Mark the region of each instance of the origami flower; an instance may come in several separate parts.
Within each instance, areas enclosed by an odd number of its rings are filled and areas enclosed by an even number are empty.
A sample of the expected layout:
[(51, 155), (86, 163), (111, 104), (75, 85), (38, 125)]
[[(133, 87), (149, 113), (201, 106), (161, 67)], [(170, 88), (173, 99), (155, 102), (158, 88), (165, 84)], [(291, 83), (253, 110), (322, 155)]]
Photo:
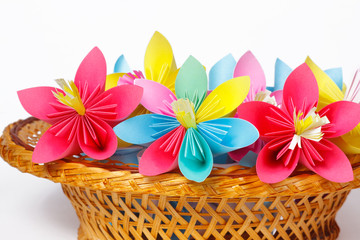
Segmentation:
[(205, 69), (196, 59), (190, 56), (179, 71), (175, 85), (176, 95), (166, 87), (156, 82), (139, 79), (135, 80), (135, 84), (143, 87), (144, 92), (141, 104), (155, 114), (140, 115), (122, 122), (114, 128), (117, 135), (125, 141), (137, 144), (143, 144), (153, 142), (144, 152), (139, 163), (139, 172), (144, 175), (152, 176), (171, 171), (178, 166), (185, 177), (191, 180), (201, 182), (210, 174), (213, 164), (213, 154), (223, 153), (252, 144), (258, 137), (258, 132), (254, 126), (245, 120), (233, 118), (220, 118), (232, 112), (246, 98), (250, 85), (249, 77), (241, 77), (229, 80), (220, 85), (207, 96), (207, 78)]
[(129, 115), (139, 104), (142, 94), (142, 88), (133, 85), (115, 87), (105, 92), (106, 64), (103, 54), (98, 48), (94, 48), (85, 58), (80, 65), (75, 76), (75, 80), (67, 83), (63, 80), (57, 81), (63, 90), (51, 87), (38, 87), (22, 90), (18, 92), (19, 98), (25, 110), (35, 117), (45, 121), (53, 125), (42, 136), (36, 146), (32, 157), (32, 161), (38, 163), (43, 163), (52, 161), (83, 152), (93, 159), (104, 159), (109, 157), (116, 151), (117, 145), (117, 138), (112, 128)]
[(147, 47), (144, 60), (145, 78), (141, 71), (134, 71), (133, 73), (129, 70), (129, 66), (122, 54), (117, 61), (114, 68), (114, 74), (108, 75), (107, 80), (107, 89), (118, 85), (127, 84), (134, 84), (134, 79), (145, 79), (152, 80), (161, 84), (167, 87), (174, 92), (175, 86), (175, 81), (178, 70), (176, 64), (171, 46), (167, 39), (160, 33), (156, 31), (152, 37)]
[[(209, 84), (211, 88), (214, 88), (225, 81), (232, 77), (249, 76), (250, 78), (250, 89), (248, 94), (244, 101), (244, 102), (255, 101), (261, 101), (270, 103), (274, 105), (280, 105), (282, 98), (282, 90), (279, 89), (278, 91), (272, 93), (266, 89), (266, 80), (265, 75), (261, 66), (251, 51), (247, 51), (239, 60), (237, 64), (231, 54), (226, 56), (215, 64), (211, 69), (209, 73)], [(247, 147), (239, 149), (229, 153), (231, 158), (236, 161), (240, 161), (249, 151), (253, 151), (255, 153), (259, 153), (264, 145), (261, 139), (258, 139), (255, 143)]]
[[(329, 75), (329, 70), (323, 71), (308, 57), (305, 62), (310, 68), (315, 76), (319, 86), (319, 104), (318, 109), (321, 109), (328, 104), (344, 100), (353, 102), (359, 104), (360, 102), (360, 96), (359, 92), (360, 88), (360, 79), (358, 75), (358, 71), (356, 72), (352, 82), (344, 94), (346, 88), (343, 86), (342, 79), (342, 73), (341, 69), (339, 70), (333, 69)], [(331, 140), (338, 146), (347, 154), (360, 154), (360, 123), (354, 129), (347, 133), (337, 138)]]
[(344, 182), (351, 181), (353, 177), (351, 164), (344, 153), (334, 144), (326, 139), (338, 137), (349, 131), (357, 125), (360, 121), (360, 117), (354, 117), (350, 118), (347, 116), (360, 116), (360, 108), (358, 104), (346, 101), (339, 101), (328, 105), (318, 112), (316, 112), (319, 96), (319, 89), (315, 78), (310, 68), (304, 63), (294, 70), (286, 80), (283, 92), (283, 103), (281, 109), (270, 104), (262, 102), (250, 102), (240, 105), (238, 109), (238, 114), (240, 118), (247, 120), (255, 125), (258, 129), (260, 133), (260, 137), (267, 142), (265, 146), (261, 151), (258, 156), (256, 167), (258, 175), (261, 181), (269, 183), (273, 183), (281, 181), (290, 175), (294, 170), (299, 162), (312, 171), (329, 180), (336, 182)]

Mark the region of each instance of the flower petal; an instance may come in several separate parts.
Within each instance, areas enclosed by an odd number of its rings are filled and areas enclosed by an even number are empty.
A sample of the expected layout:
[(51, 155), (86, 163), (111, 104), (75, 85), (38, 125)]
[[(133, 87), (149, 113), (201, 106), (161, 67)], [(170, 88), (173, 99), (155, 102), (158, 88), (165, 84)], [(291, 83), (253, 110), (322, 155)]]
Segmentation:
[(83, 60), (80, 65), (76, 73), (74, 83), (78, 87), (80, 92), (81, 92), (85, 85), (85, 84), (89, 84), (87, 89), (89, 93), (92, 93), (96, 87), (100, 85), (102, 91), (105, 87), (106, 77), (106, 62), (104, 57), (102, 53), (99, 48), (95, 47), (88, 54)]
[(109, 96), (109, 101), (104, 102), (104, 105), (99, 104), (95, 107), (101, 111), (101, 106), (110, 105), (117, 105), (113, 111), (117, 114), (113, 119), (105, 121), (112, 126), (114, 126), (122, 120), (130, 115), (137, 107), (139, 105), (142, 98), (143, 89), (141, 87), (133, 85), (120, 85), (122, 86), (117, 86), (106, 91), (98, 97), (101, 99), (105, 99)]
[(327, 140), (323, 139), (320, 142), (332, 150), (326, 149), (328, 150), (318, 149), (319, 154), (323, 157), (324, 161), (316, 161), (315, 166), (311, 166), (305, 158), (301, 156), (301, 163), (311, 170), (323, 177), (331, 181), (336, 182), (348, 182), (353, 180), (353, 171), (350, 162), (344, 153), (334, 144)]
[(45, 121), (51, 124), (55, 123), (53, 119), (49, 118), (48, 115), (54, 113), (58, 112), (50, 103), (59, 103), (53, 93), (57, 91), (63, 93), (63, 91), (59, 89), (52, 87), (33, 87), (35, 88), (30, 88), (18, 91), (17, 93), (20, 101), (25, 110), (31, 115), (37, 118)]
[[(276, 159), (280, 148), (284, 147), (284, 145), (279, 147), (275, 149), (271, 148), (275, 143), (276, 145), (279, 140), (275, 139), (265, 145), (265, 146), (259, 153), (256, 165), (256, 170), (259, 177), (262, 182), (269, 183), (276, 183), (281, 181), (288, 177), (293, 172), (296, 167), (298, 163), (301, 151), (298, 147), (293, 150), (288, 150), (280, 159)], [(292, 158), (287, 166), (284, 165), (284, 158), (288, 157)]]
[(143, 144), (151, 142), (161, 137), (180, 125), (176, 118), (158, 114), (146, 114), (144, 115), (140, 115), (126, 120), (115, 126), (114, 130), (117, 136), (123, 140), (130, 143), (135, 144)]
[(330, 77), (324, 72), (308, 57), (307, 57), (305, 61), (305, 63), (309, 66), (315, 77), (319, 87), (319, 102), (318, 109), (322, 109), (325, 106), (331, 103), (336, 101), (340, 101), (344, 99), (344, 95), (342, 92)]
[(275, 74), (274, 83), (274, 87), (273, 91), (282, 90), (284, 86), (286, 80), (292, 71), (292, 70), (288, 65), (278, 58), (277, 57), (275, 64)]
[(234, 69), (235, 69), (236, 62), (232, 54), (228, 54), (217, 62), (210, 70), (209, 75), (209, 90), (213, 90), (217, 87), (224, 82), (233, 78)]
[(334, 82), (338, 87), (342, 92), (343, 86), (343, 75), (342, 68), (332, 68), (324, 71)]
[(247, 51), (239, 60), (236, 65), (234, 72), (234, 77), (249, 76), (250, 78), (250, 89), (245, 101), (251, 101), (255, 99), (255, 95), (261, 91), (264, 91), (266, 88), (266, 80), (265, 75), (262, 68), (260, 64), (251, 51)]
[(190, 127), (186, 132), (186, 134), (181, 147), (179, 155), (179, 167), (181, 171), (186, 178), (197, 182), (201, 182), (205, 180), (209, 175), (212, 169), (213, 165), (213, 156), (211, 152), (210, 148), (205, 140), (198, 131)]
[(283, 97), (283, 90), (279, 90), (272, 92), (270, 95), (270, 97), (273, 97), (274, 95), (276, 102), (276, 103), (279, 107), (280, 106), (282, 105)]
[(202, 122), (197, 125), (199, 131), (209, 145), (213, 154), (217, 154), (229, 152), (234, 150), (248, 146), (252, 144), (259, 138), (259, 134), (256, 128), (250, 123), (248, 121), (236, 118), (218, 118), (220, 119), (209, 120), (211, 121)]
[(252, 144), (247, 147), (239, 149), (233, 151), (228, 153), (231, 158), (235, 161), (239, 161), (250, 151), (252, 151), (254, 153), (258, 154), (264, 146), (265, 144), (263, 140), (259, 139)]
[(338, 146), (345, 154), (360, 154), (360, 135), (354, 136), (352, 133), (352, 131), (360, 131), (360, 125), (359, 125), (356, 127), (350, 132), (340, 137), (330, 139), (331, 141), (332, 142)]
[(139, 162), (139, 173), (148, 176), (152, 176), (171, 171), (178, 166), (178, 157), (179, 151), (183, 141), (186, 129), (180, 125), (179, 127), (166, 134), (157, 140), (153, 143), (146, 149)]
[[(319, 95), (319, 91), (317, 83), (313, 73), (309, 67), (304, 63), (298, 67), (290, 74), (285, 83), (283, 91), (283, 100), (282, 109), (287, 109), (288, 113), (292, 116), (295, 108), (297, 113), (302, 112), (305, 116), (312, 108), (317, 106)], [(298, 90), (301, 89), (301, 91)]]
[(118, 86), (118, 82), (120, 77), (121, 77), (126, 74), (124, 73), (113, 73), (106, 76), (106, 78), (105, 91), (109, 90), (111, 88)]
[(117, 60), (114, 66), (114, 73), (126, 73), (131, 72), (131, 70), (123, 54), (117, 59)]
[(111, 126), (105, 122), (99, 119), (92, 117), (84, 117), (82, 122), (80, 122), (79, 127), (78, 141), (81, 149), (88, 156), (95, 159), (102, 160), (111, 157), (115, 152), (117, 148), (117, 138)]
[(136, 79), (134, 84), (143, 88), (143, 95), (141, 100), (141, 104), (147, 109), (151, 112), (165, 115), (175, 117), (175, 115), (172, 109), (171, 104), (173, 101), (177, 100), (176, 96), (167, 88), (163, 85), (159, 83), (153, 81), (142, 79)]
[(324, 126), (322, 130), (325, 138), (332, 138), (340, 136), (352, 130), (359, 124), (360, 120), (360, 104), (355, 103), (347, 101), (339, 101), (328, 105), (323, 108), (319, 113), (320, 116), (325, 116), (329, 119), (330, 123), (328, 126)]
[(159, 32), (155, 32), (150, 41), (147, 47), (145, 55), (144, 62), (145, 74), (146, 78), (157, 82), (163, 84), (167, 77), (173, 72), (177, 69), (172, 50), (171, 46), (167, 39), (161, 34)]
[(175, 90), (177, 98), (187, 98), (194, 103), (195, 111), (198, 109), (201, 103), (205, 97), (207, 92), (207, 78), (206, 71), (202, 64), (192, 56), (189, 56), (188, 58), (180, 69), (177, 76), (175, 84)]
[[(283, 135), (293, 135), (295, 131), (292, 118), (291, 118), (280, 109), (268, 103), (258, 101), (254, 101), (241, 104), (238, 108), (238, 117), (242, 119), (246, 120), (253, 124), (258, 130), (262, 139), (267, 141), (280, 136), (276, 133), (280, 133)], [(268, 135), (272, 133), (274, 135)]]
[(45, 163), (53, 161), (58, 160), (71, 155), (80, 153), (81, 151), (77, 141), (76, 137), (69, 141), (67, 137), (62, 137), (56, 136), (52, 131), (52, 126), (42, 135), (35, 147), (32, 157), (32, 161), (35, 163)]
[(205, 99), (201, 105), (196, 113), (196, 118), (198, 123), (215, 119), (222, 117), (234, 111), (243, 101), (247, 95), (249, 90), (250, 84), (250, 80), (248, 76), (243, 76), (245, 77), (240, 77), (229, 80), (223, 83), (211, 92)]

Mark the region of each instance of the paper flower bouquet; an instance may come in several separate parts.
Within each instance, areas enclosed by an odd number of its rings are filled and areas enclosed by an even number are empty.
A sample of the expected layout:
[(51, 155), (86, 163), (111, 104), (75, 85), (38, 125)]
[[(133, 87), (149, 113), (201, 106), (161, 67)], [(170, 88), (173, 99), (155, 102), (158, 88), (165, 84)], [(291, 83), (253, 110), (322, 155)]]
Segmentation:
[(177, 69), (170, 43), (157, 31), (152, 38), (145, 53), (144, 72), (131, 70), (123, 55), (116, 62), (113, 73), (107, 75), (105, 58), (99, 48), (92, 49), (79, 66), (73, 81), (55, 80), (59, 87), (36, 87), (18, 91), (21, 105), (34, 117), (8, 125), (1, 139), (1, 155), (8, 163), (22, 171), (61, 183), (65, 193), (72, 203), (80, 219), (79, 239), (335, 239), (339, 231), (334, 216), (352, 189), (360, 187), (360, 158), (360, 106), (359, 102), (360, 78), (357, 73), (348, 89), (342, 82), (342, 72), (340, 68), (323, 71), (309, 58), (294, 70), (280, 60), (276, 60), (274, 87), (267, 86), (264, 72), (254, 55), (249, 50), (237, 62), (230, 54), (219, 61), (210, 69), (208, 78), (205, 67), (192, 55)]

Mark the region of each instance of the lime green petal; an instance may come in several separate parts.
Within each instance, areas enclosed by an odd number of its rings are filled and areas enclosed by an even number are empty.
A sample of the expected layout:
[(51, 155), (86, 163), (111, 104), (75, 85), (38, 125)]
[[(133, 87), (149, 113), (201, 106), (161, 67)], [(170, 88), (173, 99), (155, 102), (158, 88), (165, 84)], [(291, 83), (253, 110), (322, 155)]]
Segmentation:
[(196, 118), (198, 123), (215, 119), (220, 118), (232, 112), (243, 102), (249, 91), (250, 87), (250, 78), (247, 76), (240, 77), (234, 78), (225, 82), (220, 85), (209, 94), (205, 99), (201, 105), (196, 113)]
[(308, 57), (307, 57), (305, 61), (305, 63), (309, 66), (313, 73), (317, 81), (319, 88), (319, 99), (318, 108), (319, 110), (326, 106), (327, 105), (333, 102), (340, 101), (344, 99), (344, 95), (342, 91), (341, 91), (330, 77), (323, 71)]
[(205, 97), (207, 92), (207, 76), (206, 71), (201, 63), (192, 56), (189, 56), (188, 58), (180, 69), (177, 75), (175, 85), (175, 89), (176, 95), (178, 99), (182, 98), (186, 98), (194, 103), (195, 112), (198, 108)]
[(174, 58), (172, 49), (170, 44), (166, 38), (161, 34), (159, 32), (155, 32), (150, 41), (147, 47), (144, 60), (145, 72), (146, 79), (152, 80), (160, 83), (164, 85), (164, 81), (168, 78), (169, 74), (177, 70), (176, 64)]
[(114, 73), (107, 75), (106, 78), (105, 90), (109, 90), (109, 89), (117, 86), (119, 78), (126, 74), (127, 73)]

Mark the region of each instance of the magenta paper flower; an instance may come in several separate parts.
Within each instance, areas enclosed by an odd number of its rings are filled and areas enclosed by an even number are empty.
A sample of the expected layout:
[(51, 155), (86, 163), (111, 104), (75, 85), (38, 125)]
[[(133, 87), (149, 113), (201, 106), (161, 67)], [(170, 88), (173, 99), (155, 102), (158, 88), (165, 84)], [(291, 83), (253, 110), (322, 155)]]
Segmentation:
[[(233, 77), (248, 76), (250, 77), (250, 89), (248, 94), (244, 101), (244, 102), (256, 101), (260, 101), (269, 103), (273, 105), (277, 106), (281, 105), (282, 99), (282, 90), (278, 90), (274, 92), (270, 92), (269, 90), (266, 90), (266, 80), (264, 72), (260, 64), (256, 58), (251, 51), (247, 51), (239, 60), (236, 65), (234, 71)], [(239, 161), (250, 151), (258, 154), (264, 145), (263, 141), (259, 138), (255, 143), (247, 147), (243, 148), (230, 152), (229, 151), (229, 155), (234, 161)]]
[(139, 86), (128, 85), (115, 87), (105, 92), (106, 66), (105, 58), (101, 52), (96, 46), (83, 60), (78, 69), (74, 80), (67, 83), (63, 80), (57, 80), (62, 89), (51, 87), (38, 87), (22, 90), (18, 92), (19, 99), (25, 110), (35, 117), (45, 121), (53, 125), (43, 134), (36, 146), (31, 160), (36, 163), (44, 163), (60, 159), (70, 155), (77, 154), (83, 152), (90, 157), (96, 159), (106, 159), (115, 153), (117, 146), (117, 138), (112, 128), (129, 115), (139, 105), (142, 95), (142, 90)]
[(360, 105), (346, 101), (340, 101), (330, 104), (323, 108), (320, 112), (316, 112), (319, 96), (319, 89), (315, 78), (311, 70), (306, 64), (302, 64), (292, 72), (286, 80), (283, 92), (283, 103), (281, 109), (270, 104), (256, 101), (245, 103), (239, 106), (238, 111), (238, 116), (250, 122), (256, 126), (260, 133), (260, 137), (267, 142), (259, 154), (256, 165), (257, 173), (261, 181), (269, 183), (273, 183), (281, 181), (289, 176), (300, 163), (312, 171), (331, 181), (338, 182), (345, 182), (353, 180), (353, 176), (351, 164), (346, 156), (338, 147), (328, 140), (342, 135), (348, 132), (356, 126), (360, 121)]

